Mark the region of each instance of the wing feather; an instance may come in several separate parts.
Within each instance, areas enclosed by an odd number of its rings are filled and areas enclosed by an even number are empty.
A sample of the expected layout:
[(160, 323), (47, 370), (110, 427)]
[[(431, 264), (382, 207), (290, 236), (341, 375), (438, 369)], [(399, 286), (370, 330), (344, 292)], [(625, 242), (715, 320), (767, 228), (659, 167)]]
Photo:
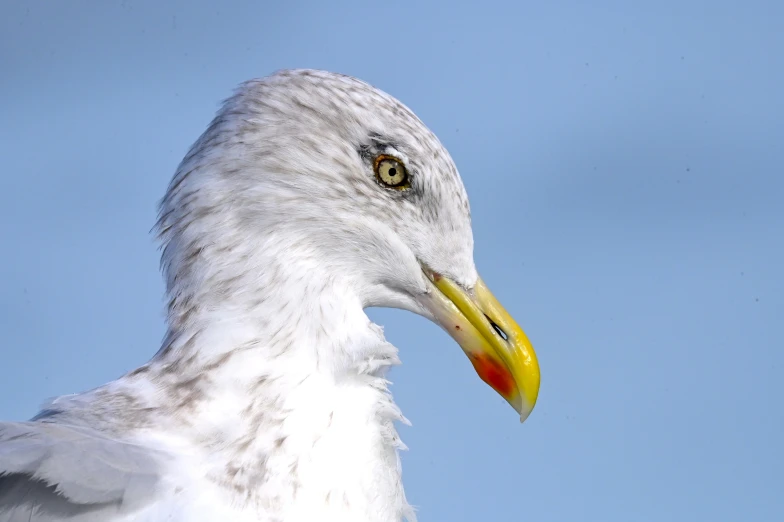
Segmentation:
[(33, 521), (45, 522), (66, 520), (84, 522), (96, 520), (110, 521), (154, 501), (161, 474), (161, 457), (149, 448), (111, 438), (91, 428), (46, 422), (0, 422), (0, 522)]

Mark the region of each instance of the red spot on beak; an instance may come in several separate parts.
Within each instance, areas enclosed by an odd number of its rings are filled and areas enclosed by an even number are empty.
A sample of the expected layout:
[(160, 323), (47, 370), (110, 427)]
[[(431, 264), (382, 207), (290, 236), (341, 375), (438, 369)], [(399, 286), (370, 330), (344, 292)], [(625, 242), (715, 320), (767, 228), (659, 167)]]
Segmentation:
[(459, 325), (455, 325), (455, 329), (457, 330), (461, 330), (461, 327)]
[(503, 364), (486, 355), (481, 354), (470, 356), (471, 361), (480, 378), (500, 394), (506, 398), (508, 398), (512, 395), (516, 388), (514, 380), (511, 374)]

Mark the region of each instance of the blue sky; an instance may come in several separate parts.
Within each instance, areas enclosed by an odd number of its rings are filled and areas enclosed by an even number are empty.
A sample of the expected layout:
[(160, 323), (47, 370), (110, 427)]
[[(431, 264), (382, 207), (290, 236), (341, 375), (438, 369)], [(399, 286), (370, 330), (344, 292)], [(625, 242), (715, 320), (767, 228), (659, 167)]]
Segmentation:
[(784, 520), (784, 380), (784, 344), (780, 329), (784, 316), (784, 9), (782, 2), (249, 2), (26, 2), (6, 0), (0, 3), (0, 168), (4, 197), (0, 210), (0, 347), (0, 418), (28, 419), (45, 398), (97, 386), (146, 361), (157, 349), (163, 329), (158, 253), (150, 235), (157, 201), (182, 156), (238, 81), (293, 67), (323, 68), (361, 77), (403, 100), (437, 133), (457, 162), (472, 201), (478, 267), (487, 283), (527, 331), (538, 351), (543, 377), (539, 405), (523, 426), (503, 400), (480, 382), (457, 346), (436, 326), (407, 312), (370, 310), (400, 351), (405, 364), (393, 372), (395, 396), (414, 425), (401, 431), (411, 450), (402, 456), (408, 495), (423, 521), (523, 520), (549, 521)]

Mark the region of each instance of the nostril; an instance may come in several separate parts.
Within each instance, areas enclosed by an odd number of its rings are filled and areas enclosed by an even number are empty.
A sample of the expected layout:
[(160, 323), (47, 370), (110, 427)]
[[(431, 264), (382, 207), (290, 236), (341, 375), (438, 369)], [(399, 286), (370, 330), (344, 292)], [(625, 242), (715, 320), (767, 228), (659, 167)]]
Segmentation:
[(504, 340), (508, 340), (508, 336), (507, 335), (490, 317), (485, 314), (485, 316), (491, 325), (494, 329)]

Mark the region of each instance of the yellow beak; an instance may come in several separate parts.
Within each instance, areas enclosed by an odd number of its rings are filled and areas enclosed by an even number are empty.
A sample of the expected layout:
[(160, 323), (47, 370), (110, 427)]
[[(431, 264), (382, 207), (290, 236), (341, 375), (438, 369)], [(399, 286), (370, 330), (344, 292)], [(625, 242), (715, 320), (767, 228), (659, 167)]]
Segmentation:
[(473, 290), (469, 292), (448, 278), (426, 270), (425, 272), (435, 287), (423, 300), (423, 304), (432, 314), (436, 320), (458, 343), (471, 361), (480, 378), (506, 399), (519, 412), (522, 423), (529, 416), (537, 400), (540, 382), (540, 373), (537, 358), (533, 348), (525, 333), (500, 304), (480, 278)]

